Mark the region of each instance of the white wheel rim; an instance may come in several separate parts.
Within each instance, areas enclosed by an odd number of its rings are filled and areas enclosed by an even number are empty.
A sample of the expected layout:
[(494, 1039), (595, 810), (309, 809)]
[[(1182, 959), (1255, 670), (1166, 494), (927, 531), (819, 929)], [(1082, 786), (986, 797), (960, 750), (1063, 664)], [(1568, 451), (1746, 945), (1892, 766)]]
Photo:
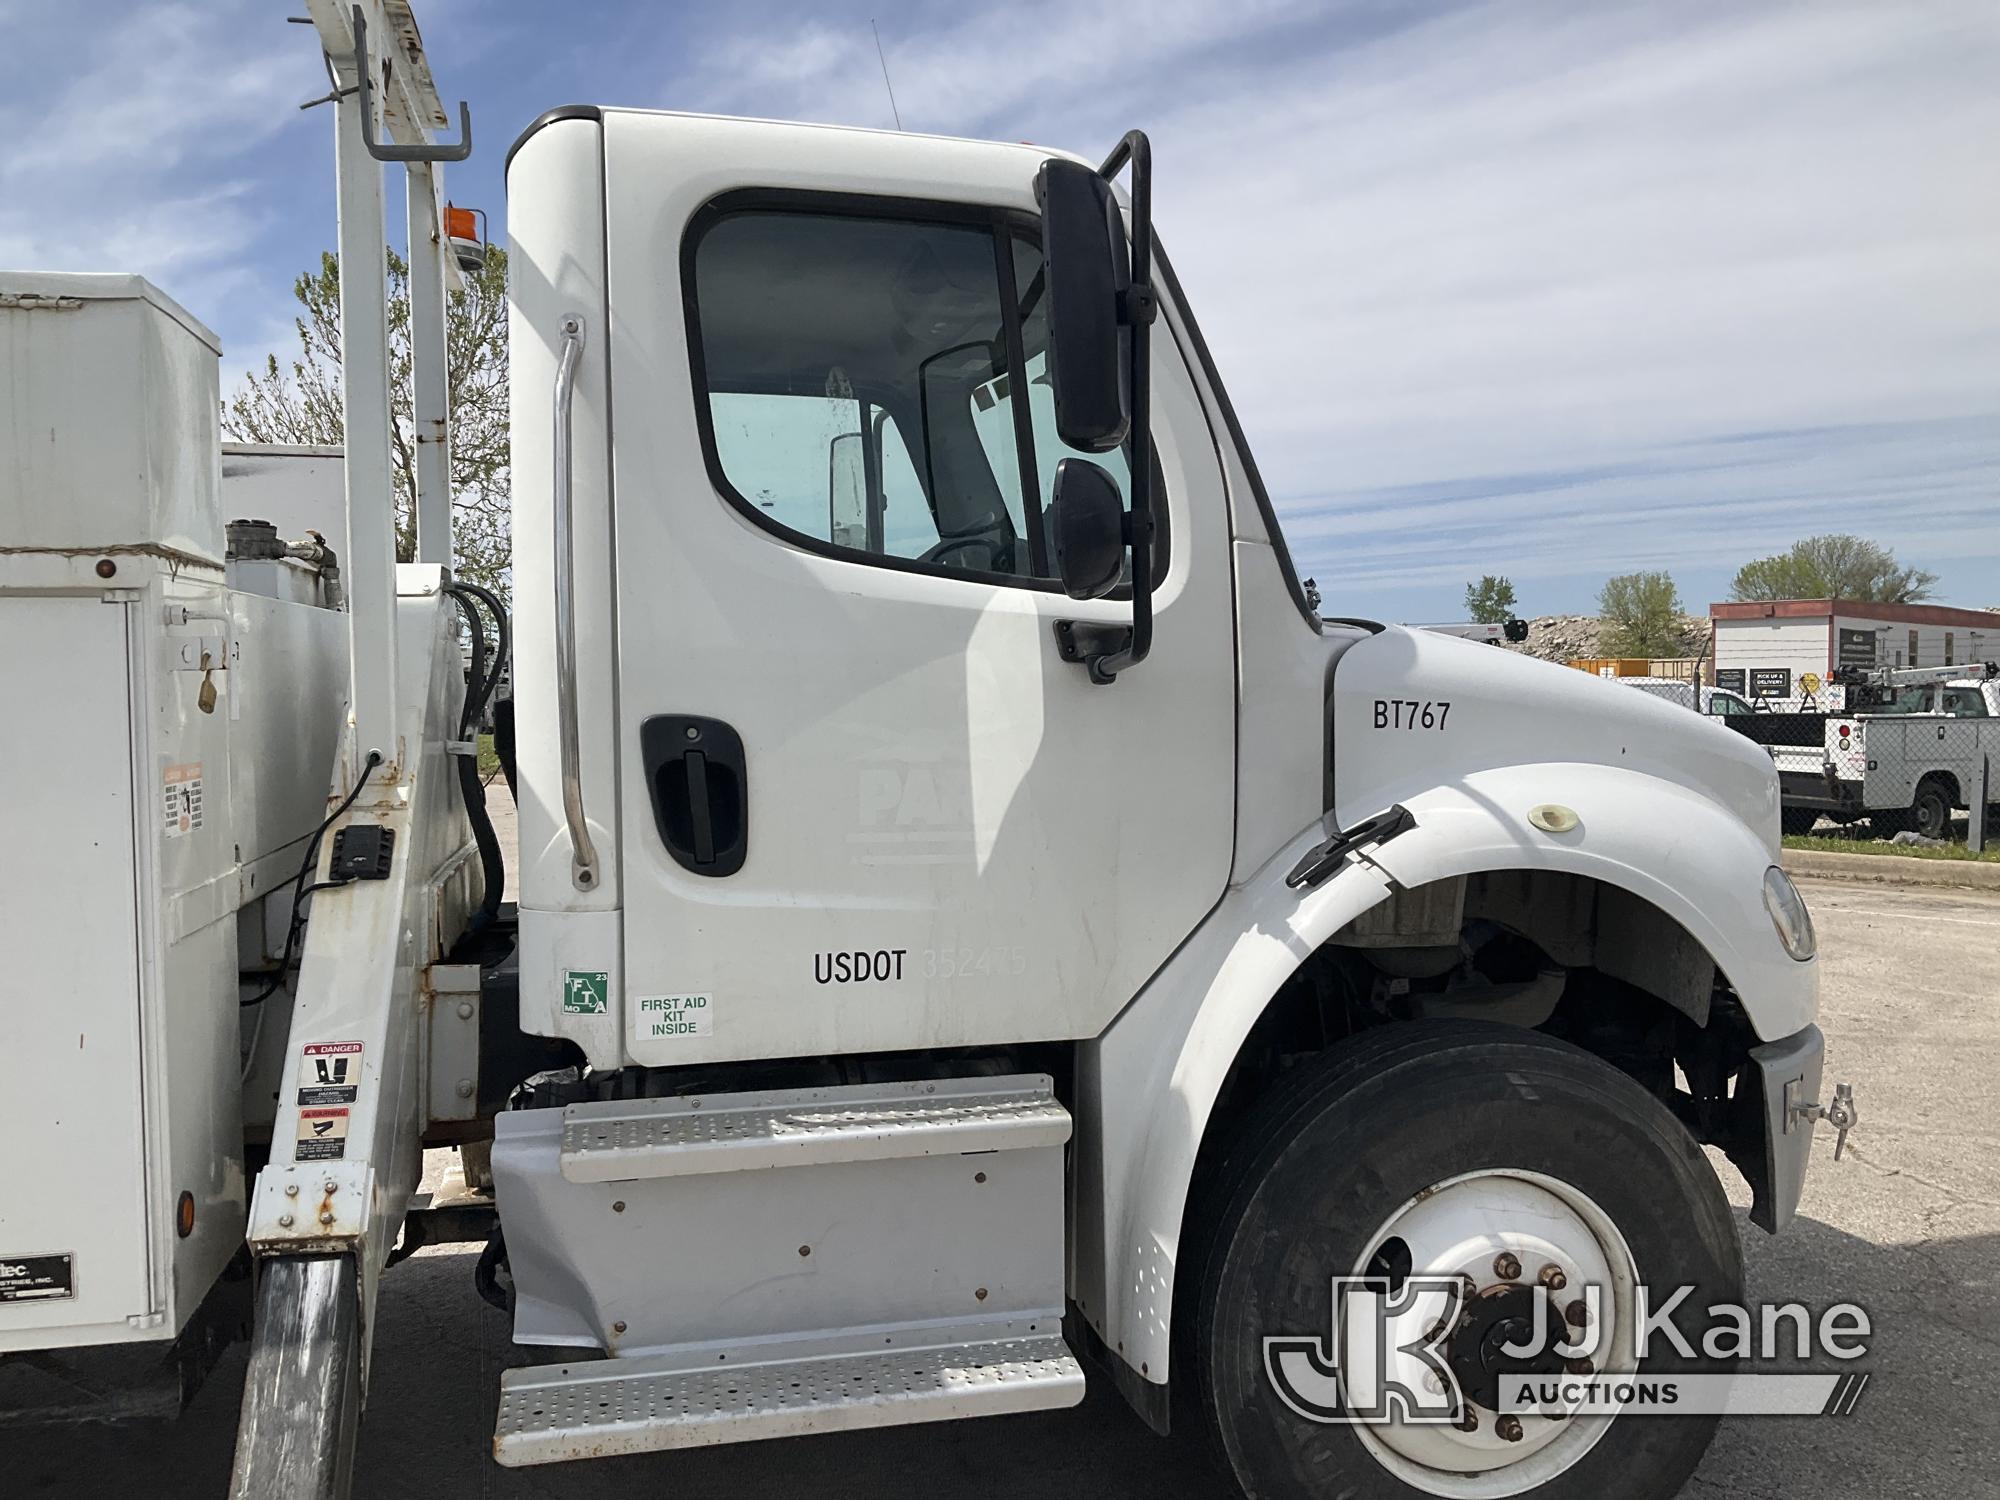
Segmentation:
[[(1547, 1265), (1561, 1269), (1567, 1288), (1600, 1287), (1595, 1370), (1612, 1374), (1635, 1372), (1632, 1332), (1636, 1320), (1637, 1270), (1629, 1246), (1614, 1222), (1585, 1192), (1551, 1177), (1527, 1171), (1500, 1169), (1460, 1175), (1429, 1188), (1406, 1201), (1371, 1236), (1351, 1273), (1360, 1276), (1389, 1241), (1401, 1238), (1412, 1254), (1411, 1274), (1468, 1277), (1482, 1293), (1507, 1284), (1495, 1269), (1504, 1254), (1520, 1262), (1518, 1284), (1533, 1286)], [(1571, 1468), (1605, 1435), (1614, 1417), (1519, 1416), (1520, 1437), (1510, 1442), (1499, 1435), (1495, 1412), (1476, 1407), (1477, 1430), (1395, 1421), (1353, 1427), (1364, 1448), (1392, 1474), (1424, 1493), (1464, 1500), (1495, 1500), (1537, 1489)], [(1441, 1296), (1390, 1320), (1391, 1345), (1413, 1343), (1436, 1313)], [(1413, 1355), (1391, 1354), (1390, 1371), (1414, 1388), (1425, 1369)]]

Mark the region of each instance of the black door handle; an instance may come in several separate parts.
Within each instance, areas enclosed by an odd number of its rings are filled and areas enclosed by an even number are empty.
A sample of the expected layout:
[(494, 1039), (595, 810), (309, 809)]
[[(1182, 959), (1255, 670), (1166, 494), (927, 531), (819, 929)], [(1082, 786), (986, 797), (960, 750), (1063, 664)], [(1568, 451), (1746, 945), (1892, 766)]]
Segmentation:
[(747, 772), (741, 736), (729, 725), (716, 719), (683, 715), (654, 715), (641, 724), (642, 757), (658, 831), (664, 845), (682, 867), (703, 876), (726, 877), (740, 870), (747, 852)]

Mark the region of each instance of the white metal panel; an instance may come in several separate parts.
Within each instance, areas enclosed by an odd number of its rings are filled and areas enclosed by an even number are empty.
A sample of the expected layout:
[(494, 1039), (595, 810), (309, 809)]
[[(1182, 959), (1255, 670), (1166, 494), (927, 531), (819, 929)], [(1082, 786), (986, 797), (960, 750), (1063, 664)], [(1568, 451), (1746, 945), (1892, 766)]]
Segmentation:
[(1739, 670), (1745, 674), (1741, 692), (1754, 700), (1757, 671), (1785, 670), (1790, 691), (1782, 695), (1770, 694), (1764, 696), (1792, 701), (1799, 697), (1801, 677), (1811, 672), (1823, 680), (1830, 674), (1829, 617), (1817, 617), (1738, 620), (1724, 619), (1715, 621), (1714, 669), (1719, 672)]
[[(326, 813), (326, 793), (345, 717), (348, 641), (345, 616), (337, 612), (233, 590), (226, 595), (233, 651), (228, 702), (230, 747), (228, 791), (235, 829), (236, 858), (245, 866), (310, 834)], [(263, 894), (253, 887), (245, 897)]]
[[(712, 487), (702, 456), (678, 271), (684, 225), (716, 193), (743, 186), (807, 188), (977, 202), (1033, 213), (1037, 150), (865, 132), (611, 111), (606, 117), (616, 487), (627, 1055), (649, 1064), (1091, 1035), (1120, 1008), (1212, 906), (1227, 882), (1233, 832), (1234, 664), (1227, 506), (1209, 426), (1171, 338), (1154, 337), (1154, 428), (1172, 534), (1171, 563), (1157, 590), (1152, 658), (1105, 689), (1055, 653), (1055, 621), (1128, 621), (1130, 604), (878, 567), (799, 549), (747, 523)], [(638, 747), (640, 722), (658, 712), (710, 715), (735, 726), (748, 754), (749, 857), (735, 876), (710, 880), (683, 870), (658, 839)], [(657, 1036), (634, 1001), (686, 993), (712, 998), (706, 1033)], [(816, 959), (854, 950), (903, 956), (900, 973), (846, 985), (816, 980)]]
[(346, 533), (346, 504), (343, 456), (339, 448), (225, 443), (222, 449), (222, 501), (226, 519), (261, 519), (271, 522), (285, 541), (303, 540), (308, 531), (319, 531), (337, 549)]
[[(618, 1066), (623, 1059), (616, 1015), (565, 1014), (560, 1008), (567, 971), (603, 972), (613, 997), (621, 994), (615, 675), (615, 637), (608, 437), (610, 416), (606, 359), (601, 132), (595, 121), (574, 118), (545, 126), (521, 146), (509, 165), (509, 348), (513, 478), (514, 678), (517, 732), (522, 1025), (532, 1033), (569, 1035), (597, 1066)], [(604, 873), (592, 890), (579, 890), (571, 879), (571, 850), (563, 819), (558, 738), (552, 489), (552, 395), (561, 343), (558, 322), (571, 312), (585, 319), (586, 341), (574, 396), (574, 476), (578, 671), (572, 685), (580, 705), (583, 805)]]
[[(1069, 1124), (1044, 1077), (984, 1081), (1012, 1089), (1017, 1117), (999, 1127), (974, 1119), (956, 1142), (937, 1129), (939, 1115), (899, 1121), (880, 1131), (809, 1131), (789, 1153), (771, 1151), (769, 1138), (736, 1152), (687, 1135), (686, 1099), (623, 1100), (608, 1108), (636, 1136), (650, 1113), (665, 1122), (661, 1145), (643, 1159), (630, 1152), (620, 1175), (577, 1180), (576, 1126), (608, 1119), (579, 1109), (506, 1111), (495, 1124), (494, 1179), (516, 1290), (517, 1342), (603, 1348), (620, 1355), (706, 1348), (711, 1359), (727, 1349), (861, 1335), (874, 1347), (910, 1342), (913, 1331), (960, 1321), (1010, 1319), (1054, 1330), (1064, 1303), (1064, 1150)], [(700, 1102), (743, 1120), (736, 1096), (721, 1095)], [(907, 1155), (882, 1154), (899, 1140)], [(593, 1153), (615, 1166), (617, 1151)], [(782, 1120), (782, 1104), (760, 1110)]]
[(0, 272), (0, 413), (10, 434), (36, 434), (32, 442), (13, 437), (0, 444), (0, 546), (86, 550), (153, 548), (219, 563), (224, 550), (218, 474), (219, 378), (215, 337), (140, 277), (121, 275), (60, 275)]
[(156, 808), (134, 809), (126, 608), (74, 597), (0, 597), (0, 702), (0, 757), (17, 789), (0, 804), (0, 948), (8, 955), (0, 984), (0, 1012), (7, 1016), (7, 1084), (0, 1092), (0, 1136), (11, 1144), (0, 1156), (0, 1263), (47, 1255), (73, 1256), (74, 1298), (0, 1302), (0, 1348), (40, 1346), (30, 1329), (114, 1327), (157, 1310), (151, 1288), (134, 815), (153, 816)]

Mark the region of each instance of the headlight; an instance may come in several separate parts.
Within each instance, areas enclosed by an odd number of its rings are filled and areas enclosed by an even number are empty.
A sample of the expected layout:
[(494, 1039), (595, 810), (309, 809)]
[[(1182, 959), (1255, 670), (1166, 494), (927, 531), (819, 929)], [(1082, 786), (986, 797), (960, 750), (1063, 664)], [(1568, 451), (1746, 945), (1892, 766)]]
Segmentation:
[(1808, 908), (1792, 881), (1783, 869), (1774, 865), (1767, 870), (1763, 884), (1763, 900), (1781, 942), (1790, 956), (1799, 961), (1811, 960), (1816, 954), (1816, 936)]

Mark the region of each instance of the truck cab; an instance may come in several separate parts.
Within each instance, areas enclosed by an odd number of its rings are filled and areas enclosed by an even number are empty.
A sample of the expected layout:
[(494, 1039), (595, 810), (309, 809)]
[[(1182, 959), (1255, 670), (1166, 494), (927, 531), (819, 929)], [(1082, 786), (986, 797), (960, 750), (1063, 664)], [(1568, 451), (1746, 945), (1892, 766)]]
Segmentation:
[[(1758, 1222), (1775, 1231), (1795, 1208), (1821, 1069), (1811, 922), (1777, 863), (1778, 785), (1764, 753), (1644, 694), (1430, 632), (1320, 616), (1306, 594), (1191, 305), (1150, 229), (1144, 137), (1129, 138), (1104, 171), (1037, 147), (583, 106), (544, 115), (508, 158), (521, 856), (520, 1024), (576, 1047), (581, 1069), (498, 1119), (494, 1163), (522, 1340), (616, 1354), (583, 1375), (510, 1374), (496, 1453), (520, 1463), (701, 1440), (680, 1421), (605, 1426), (580, 1394), (747, 1358), (834, 1387), (881, 1346), (1028, 1351), (993, 1400), (1060, 1405), (1082, 1388), (1056, 1324), (1163, 1430), (1171, 1391), (1264, 1379), (1259, 1352), (1202, 1335), (1214, 1316), (1278, 1319), (1289, 1273), (1251, 1253), (1258, 1215), (1304, 1211), (1277, 1179), (1224, 1165), (1273, 1141), (1275, 1098), (1304, 1089), (1341, 1152), (1357, 1077), (1371, 1078), (1429, 1166), (1356, 1213), (1316, 1277), (1363, 1269), (1390, 1243), (1428, 1253), (1408, 1213), (1448, 1178), (1467, 1183), (1453, 1246), (1489, 1310), (1515, 1296), (1495, 1275), (1524, 1213), (1553, 1215), (1546, 1264), (1632, 1292), (1631, 1265), (1664, 1254), (1720, 1295), (1735, 1285), (1733, 1230), (1711, 1174), (1690, 1183), (1644, 1140), (1706, 1140), (1728, 1148), (1756, 1187)], [(1427, 1085), (1487, 1091), (1510, 1048), (1567, 1103), (1579, 1068), (1612, 1078), (1634, 1156), (1618, 1183), (1546, 1186), (1413, 1102)], [(1368, 1436), (1342, 1458), (1399, 1475), (1609, 1462), (1616, 1424), (1487, 1420), (1486, 1434)], [(1280, 1371), (1251, 1411), (1209, 1406), (1240, 1479), (1258, 1493), (1315, 1493), (1267, 1448), (1296, 1422)], [(931, 1153), (956, 1133), (1020, 1160), (1003, 1216), (967, 1218)], [(857, 1232), (815, 1241), (833, 1179), (861, 1213), (934, 1225), (912, 1286), (908, 1245)], [(1593, 1197), (1645, 1179), (1702, 1227), (1610, 1229)], [(647, 1225), (710, 1267), (678, 1294), (629, 1270)], [(729, 1398), (733, 1437), (797, 1430)], [(766, 1167), (753, 1200), (729, 1162)]]

